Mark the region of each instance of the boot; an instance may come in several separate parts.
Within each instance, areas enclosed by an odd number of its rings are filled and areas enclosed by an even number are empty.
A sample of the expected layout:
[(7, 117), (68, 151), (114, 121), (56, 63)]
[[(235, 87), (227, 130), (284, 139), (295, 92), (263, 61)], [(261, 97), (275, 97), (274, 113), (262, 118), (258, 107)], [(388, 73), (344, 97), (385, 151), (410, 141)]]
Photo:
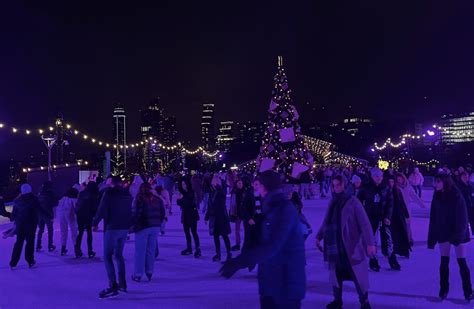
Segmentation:
[(55, 251), (56, 250), (56, 246), (54, 244), (50, 244), (48, 247), (48, 251), (51, 252)]
[(338, 287), (334, 286), (333, 285), (333, 289), (334, 301), (333, 301), (326, 306), (327, 309), (341, 309), (343, 308), (342, 295), (342, 289)]
[(227, 254), (226, 261), (230, 261), (232, 259), (232, 255), (231, 252), (228, 252)]
[(96, 255), (97, 254), (93, 251), (89, 251), (88, 254), (89, 259), (91, 259), (95, 257)]
[(359, 300), (361, 305), (361, 309), (371, 309), (371, 306), (368, 300), (368, 292), (365, 293), (359, 296)]
[(181, 255), (185, 256), (183, 255), (192, 255), (193, 252), (192, 249), (191, 243), (187, 243), (187, 248), (182, 251), (181, 254)]
[(78, 258), (82, 257), (83, 255), (82, 251), (80, 247), (75, 246), (75, 257)]
[(473, 299), (473, 294), (471, 282), (470, 271), (468, 267), (466, 262), (466, 258), (459, 258), (457, 259), (460, 270), (460, 273), (462, 281), (463, 290), (465, 299), (469, 301)]
[(375, 258), (370, 258), (369, 265), (369, 266), (372, 271), (379, 272), (380, 270), (380, 268), (377, 258), (373, 257)]
[(196, 248), (195, 252), (194, 257), (197, 258), (201, 257), (202, 253), (201, 255), (201, 250), (198, 246), (198, 248)]
[(392, 270), (400, 271), (401, 269), (401, 267), (397, 260), (395, 253), (392, 253), (390, 257), (389, 258), (389, 264)]
[(217, 262), (221, 260), (221, 255), (219, 254), (217, 254), (212, 258), (213, 262)]
[(440, 287), (439, 296), (441, 300), (445, 300), (447, 296), (449, 291), (449, 256), (442, 256), (439, 270), (440, 272)]
[(67, 254), (68, 250), (67, 251), (66, 246), (62, 246), (61, 249), (61, 256), (65, 256)]

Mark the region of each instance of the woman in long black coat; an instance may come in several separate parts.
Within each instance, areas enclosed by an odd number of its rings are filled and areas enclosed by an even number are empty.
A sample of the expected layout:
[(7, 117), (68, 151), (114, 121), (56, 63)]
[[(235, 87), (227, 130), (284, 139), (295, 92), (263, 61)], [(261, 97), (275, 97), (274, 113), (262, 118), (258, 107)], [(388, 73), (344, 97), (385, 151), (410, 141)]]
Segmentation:
[(402, 194), (396, 183), (393, 177), (389, 179), (388, 184), (392, 191), (394, 204), (393, 211), (391, 219), (390, 229), (392, 234), (393, 248), (393, 252), (398, 255), (403, 256), (408, 258), (410, 254), (411, 248), (407, 226), (406, 222), (409, 217), (409, 213), (405, 202)]
[[(242, 251), (244, 251), (256, 245), (257, 241), (256, 231), (254, 231), (256, 227), (255, 210), (255, 200), (254, 191), (249, 178), (248, 177), (244, 177), (237, 182), (238, 190), (236, 195), (237, 209), (237, 215), (243, 223), (244, 229), (244, 241)], [(241, 189), (240, 186), (240, 182), (241, 184)]]
[(220, 237), (222, 237), (226, 246), (227, 256), (227, 260), (231, 260), (231, 249), (230, 240), (228, 235), (231, 233), (230, 220), (226, 206), (226, 190), (222, 185), (222, 181), (216, 173), (212, 180), (212, 189), (205, 218), (206, 222), (209, 221), (209, 227), (210, 235), (214, 237), (214, 241), (216, 250), (216, 255), (212, 258), (215, 262), (221, 260), (220, 245)]
[(439, 246), (441, 255), (440, 274), (440, 287), (439, 298), (444, 299), (447, 297), (449, 289), (449, 264), (451, 247), (454, 247), (461, 276), (463, 289), (466, 300), (471, 300), (473, 296), (471, 283), (470, 272), (466, 262), (466, 245), (470, 240), (468, 225), (468, 217), (466, 203), (460, 191), (455, 185), (450, 175), (443, 174), (435, 177), (435, 190), (432, 201), (431, 207), (428, 238), (428, 248), (433, 249), (437, 243)]
[(192, 252), (191, 233), (192, 233), (194, 239), (195, 245), (195, 252), (194, 256), (197, 258), (201, 256), (200, 242), (199, 237), (197, 233), (197, 223), (199, 220), (199, 213), (198, 211), (194, 193), (189, 179), (183, 178), (179, 184), (179, 191), (180, 193), (177, 200), (177, 204), (181, 207), (181, 221), (186, 236), (186, 240), (187, 246), (181, 253), (181, 255), (192, 255), (193, 251)]
[(93, 181), (89, 181), (85, 189), (79, 194), (78, 199), (76, 206), (76, 212), (78, 227), (78, 235), (76, 241), (75, 250), (75, 254), (76, 258), (80, 258), (83, 255), (81, 247), (82, 242), (82, 238), (85, 231), (87, 232), (87, 237), (88, 257), (91, 258), (95, 257), (96, 254), (93, 250), (92, 243), (93, 239), (92, 230), (92, 221), (97, 211), (99, 203), (99, 191), (97, 183)]

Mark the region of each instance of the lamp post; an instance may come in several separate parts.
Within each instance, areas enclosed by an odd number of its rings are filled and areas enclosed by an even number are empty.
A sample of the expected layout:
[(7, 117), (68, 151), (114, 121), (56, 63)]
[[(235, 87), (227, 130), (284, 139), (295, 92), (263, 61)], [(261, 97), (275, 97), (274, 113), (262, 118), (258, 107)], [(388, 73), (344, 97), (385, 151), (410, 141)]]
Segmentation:
[(44, 144), (48, 150), (48, 181), (51, 181), (51, 151), (56, 142), (56, 136), (52, 135), (51, 136), (47, 136), (41, 135), (41, 137), (43, 141)]

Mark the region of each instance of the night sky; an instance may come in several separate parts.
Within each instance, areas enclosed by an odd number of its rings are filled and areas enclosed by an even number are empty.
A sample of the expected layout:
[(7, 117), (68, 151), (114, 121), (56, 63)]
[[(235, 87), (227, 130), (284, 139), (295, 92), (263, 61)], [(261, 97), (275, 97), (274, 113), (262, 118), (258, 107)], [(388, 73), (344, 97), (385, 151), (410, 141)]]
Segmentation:
[[(300, 1), (266, 4), (221, 1), (219, 5), (196, 0), (192, 5), (177, 0), (166, 4), (139, 5), (131, 1), (124, 5), (114, 2), (96, 1), (91, 6), (71, 1), (50, 5), (38, 1), (30, 2), (11, 1), (0, 8), (0, 121), (26, 127), (37, 128), (53, 122), (56, 111), (62, 111), (66, 119), (81, 129), (105, 140), (111, 138), (111, 113), (114, 102), (121, 102), (128, 111), (129, 136), (138, 136), (138, 110), (158, 95), (168, 113), (176, 115), (181, 139), (199, 143), (201, 105), (204, 100), (216, 103), (218, 120), (264, 120), (271, 95), (272, 84), (278, 55), (283, 55), (293, 98), (304, 122), (325, 122), (343, 119), (351, 104), (353, 113), (382, 119), (399, 119), (405, 121), (436, 120), (442, 113), (474, 111), (474, 6), (471, 1), (407, 1), (405, 5), (390, 1), (347, 1), (346, 5), (338, 1)], [(26, 147), (42, 147), (39, 139), (12, 137), (7, 133), (0, 133), (1, 160)]]

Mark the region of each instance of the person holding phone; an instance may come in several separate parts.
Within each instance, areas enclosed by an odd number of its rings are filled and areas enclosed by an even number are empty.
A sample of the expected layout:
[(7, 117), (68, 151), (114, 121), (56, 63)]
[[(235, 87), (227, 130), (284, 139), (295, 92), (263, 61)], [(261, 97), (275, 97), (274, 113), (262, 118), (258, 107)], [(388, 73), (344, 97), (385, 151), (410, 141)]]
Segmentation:
[[(333, 286), (334, 301), (327, 305), (327, 308), (342, 308), (342, 287), (343, 281), (353, 281), (356, 287), (361, 305), (361, 308), (370, 308), (368, 297), (368, 292), (369, 284), (366, 257), (373, 257), (376, 252), (370, 221), (360, 201), (354, 196), (346, 192), (343, 177), (339, 175), (333, 178), (332, 182), (333, 196), (330, 202), (322, 225), (316, 237), (316, 245), (320, 250), (324, 252), (324, 259), (328, 263), (330, 274), (330, 281)], [(321, 240), (324, 240), (324, 250), (321, 244)]]

